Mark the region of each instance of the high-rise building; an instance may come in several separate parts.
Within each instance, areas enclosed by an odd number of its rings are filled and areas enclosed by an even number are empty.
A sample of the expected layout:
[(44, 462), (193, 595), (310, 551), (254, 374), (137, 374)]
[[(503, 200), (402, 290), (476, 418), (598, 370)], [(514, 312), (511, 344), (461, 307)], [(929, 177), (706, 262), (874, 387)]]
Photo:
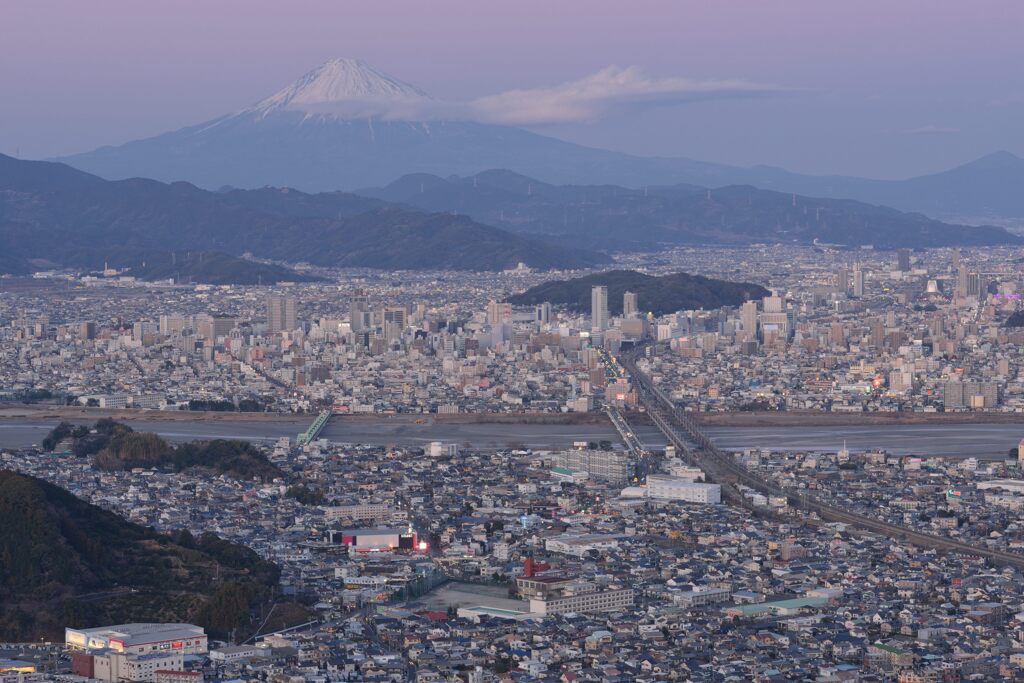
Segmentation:
[(408, 324), (408, 309), (404, 306), (391, 306), (384, 308), (381, 314), (385, 338), (388, 342), (400, 339)]
[(864, 296), (864, 273), (859, 263), (854, 265), (853, 274), (853, 296), (859, 298)]
[(294, 330), (297, 326), (297, 319), (296, 315), (297, 305), (295, 298), (281, 295), (269, 295), (267, 299), (267, 313), (268, 331), (272, 334)]
[(491, 300), (488, 304), (487, 313), (487, 323), (492, 326), (501, 324), (505, 322), (510, 322), (512, 318), (512, 311), (510, 302), (500, 303), (495, 300)]
[(909, 249), (899, 249), (897, 253), (898, 269), (903, 272), (907, 272), (910, 271), (910, 258), (911, 254)]
[(543, 302), (535, 307), (535, 321), (545, 324), (551, 322), (551, 306), (550, 302)]
[(743, 337), (746, 340), (755, 340), (757, 337), (758, 315), (757, 301), (747, 301), (741, 305), (740, 312), (740, 318), (742, 327)]
[(979, 273), (970, 271), (966, 264), (961, 264), (957, 271), (956, 295), (963, 298), (972, 297), (980, 297), (982, 289), (981, 282), (981, 278)]
[(786, 310), (784, 297), (777, 294), (762, 298), (762, 312), (760, 316), (760, 327), (762, 339), (766, 344), (771, 340), (777, 339), (788, 340), (792, 335), (794, 327), (790, 311)]
[(161, 315), (159, 319), (159, 332), (162, 334), (178, 334), (185, 328), (187, 323), (184, 317), (180, 315)]
[(943, 384), (943, 404), (946, 409), (955, 408), (989, 408), (997, 406), (999, 402), (998, 383), (990, 381), (963, 381), (952, 379)]
[(849, 292), (850, 283), (849, 270), (848, 265), (844, 264), (837, 268), (836, 273), (836, 290), (845, 294)]
[(783, 304), (784, 302), (782, 297), (776, 294), (774, 294), (763, 298), (762, 303), (764, 313), (778, 313), (784, 310)]
[(606, 286), (597, 285), (592, 287), (591, 311), (592, 329), (596, 331), (600, 331), (605, 330), (608, 326), (608, 291)]
[(350, 325), (353, 332), (360, 332), (364, 327), (364, 315), (368, 309), (368, 301), (367, 297), (362, 289), (357, 289), (350, 299), (349, 307), (350, 319)]
[(402, 306), (393, 306), (384, 308), (382, 315), (382, 319), (385, 324), (392, 323), (404, 329), (408, 323), (408, 311), (406, 307)]
[(630, 291), (625, 291), (623, 297), (623, 317), (628, 318), (633, 318), (639, 313), (638, 298), (638, 294)]

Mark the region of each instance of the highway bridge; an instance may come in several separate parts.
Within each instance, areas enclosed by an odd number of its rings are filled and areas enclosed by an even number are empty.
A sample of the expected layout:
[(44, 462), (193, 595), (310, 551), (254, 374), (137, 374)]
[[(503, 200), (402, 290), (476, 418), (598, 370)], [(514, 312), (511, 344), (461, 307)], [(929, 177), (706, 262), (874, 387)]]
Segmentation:
[(802, 490), (781, 487), (754, 473), (737, 463), (731, 455), (718, 449), (702, 431), (692, 417), (679, 408), (648, 376), (637, 368), (636, 361), (646, 347), (640, 347), (620, 355), (619, 362), (629, 373), (640, 398), (655, 423), (688, 462), (703, 469), (709, 477), (722, 486), (723, 500), (751, 509), (752, 505), (739, 489), (739, 484), (767, 496), (784, 497), (792, 508), (815, 514), (822, 520), (845, 524), (852, 527), (923, 547), (983, 557), (998, 565), (1006, 565), (1024, 569), (1024, 555), (1007, 552), (920, 532), (854, 512), (826, 503)]

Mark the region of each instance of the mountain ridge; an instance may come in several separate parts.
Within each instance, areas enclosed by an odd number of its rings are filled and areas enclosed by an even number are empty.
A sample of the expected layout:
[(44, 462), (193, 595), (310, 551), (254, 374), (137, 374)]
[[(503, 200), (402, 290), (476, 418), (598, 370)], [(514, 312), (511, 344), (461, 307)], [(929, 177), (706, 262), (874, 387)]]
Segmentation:
[[(61, 164), (17, 160), (0, 154), (0, 268), (12, 272), (30, 272), (33, 260), (43, 259), (57, 264), (96, 268), (112, 258), (109, 267), (138, 264), (144, 254), (164, 265), (152, 274), (165, 278), (173, 269), (169, 252), (224, 252), (233, 258), (227, 265), (238, 266), (238, 257), (247, 253), (272, 261), (303, 262), (329, 267), (359, 267), (401, 269), (502, 270), (523, 263), (542, 270), (586, 267), (608, 261), (606, 256), (584, 250), (574, 251), (474, 222), (464, 216), (404, 209), (377, 200), (339, 192), (312, 195), (285, 188), (210, 192), (185, 182), (165, 183), (142, 178), (110, 182)], [(251, 282), (260, 271), (244, 270), (245, 281)]]
[(704, 186), (753, 185), (759, 188), (821, 197), (853, 199), (941, 217), (989, 218), (1024, 217), (1024, 160), (1008, 152), (996, 153), (1005, 163), (995, 169), (983, 162), (993, 154), (946, 171), (900, 180), (877, 180), (839, 175), (806, 175), (767, 165), (739, 167), (678, 157), (644, 157), (583, 146), (516, 127), (477, 122), (464, 112), (431, 99), (426, 93), (363, 62), (349, 59), (329, 61), (254, 104), (217, 118), (151, 137), (63, 157), (59, 160), (109, 179), (143, 176), (167, 182), (186, 180), (210, 189), (228, 185), (240, 187), (289, 186), (309, 192), (343, 190), (386, 184), (405, 174), (418, 171), (438, 175), (470, 175), (495, 167), (505, 168), (555, 184), (614, 184), (635, 188), (653, 185), (690, 184)]
[(690, 185), (654, 186), (639, 190), (613, 185), (552, 185), (502, 168), (464, 177), (443, 178), (421, 174), (405, 176), (384, 187), (361, 189), (365, 195), (430, 211), (455, 211), (507, 230), (562, 239), (586, 238), (589, 243), (608, 248), (648, 248), (654, 244), (745, 244), (760, 242), (816, 244), (820, 242), (850, 246), (871, 245), (886, 248), (1020, 243), (1021, 239), (998, 227), (945, 224), (922, 215), (861, 202), (796, 195), (742, 185), (707, 188)]

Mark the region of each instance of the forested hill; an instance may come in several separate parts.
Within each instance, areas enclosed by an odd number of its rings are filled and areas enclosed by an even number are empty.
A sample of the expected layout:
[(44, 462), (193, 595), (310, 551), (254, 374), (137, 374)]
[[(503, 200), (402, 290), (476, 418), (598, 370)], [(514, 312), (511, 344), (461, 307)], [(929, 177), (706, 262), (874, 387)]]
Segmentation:
[(756, 284), (734, 282), (681, 273), (658, 277), (630, 270), (614, 270), (568, 280), (559, 280), (543, 283), (510, 298), (513, 305), (527, 305), (548, 302), (558, 305), (566, 305), (574, 310), (586, 312), (590, 311), (592, 286), (603, 285), (608, 287), (608, 304), (611, 314), (622, 313), (624, 292), (631, 291), (638, 295), (638, 304), (641, 312), (661, 315), (681, 310), (718, 308), (722, 306), (736, 306), (746, 301), (767, 296), (769, 291)]
[(233, 629), (244, 629), (252, 623), (252, 610), (276, 591), (280, 570), (249, 549), (223, 540), (210, 533), (197, 538), (184, 531), (171, 536), (129, 522), (115, 514), (81, 500), (65, 490), (38, 479), (8, 470), (0, 470), (0, 627), (0, 642), (62, 639), (64, 626), (85, 627), (137, 621), (190, 622), (204, 626), (216, 637), (224, 637)]

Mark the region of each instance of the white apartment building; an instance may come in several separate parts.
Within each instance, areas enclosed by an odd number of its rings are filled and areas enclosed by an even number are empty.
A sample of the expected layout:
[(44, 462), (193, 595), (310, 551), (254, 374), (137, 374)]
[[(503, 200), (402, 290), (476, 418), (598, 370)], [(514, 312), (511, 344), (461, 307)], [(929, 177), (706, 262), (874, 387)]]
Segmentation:
[(566, 594), (545, 598), (535, 598), (530, 600), (530, 612), (541, 615), (551, 615), (567, 613), (578, 613), (608, 611), (627, 609), (633, 606), (635, 599), (635, 591), (631, 589), (618, 589), (574, 594)]

